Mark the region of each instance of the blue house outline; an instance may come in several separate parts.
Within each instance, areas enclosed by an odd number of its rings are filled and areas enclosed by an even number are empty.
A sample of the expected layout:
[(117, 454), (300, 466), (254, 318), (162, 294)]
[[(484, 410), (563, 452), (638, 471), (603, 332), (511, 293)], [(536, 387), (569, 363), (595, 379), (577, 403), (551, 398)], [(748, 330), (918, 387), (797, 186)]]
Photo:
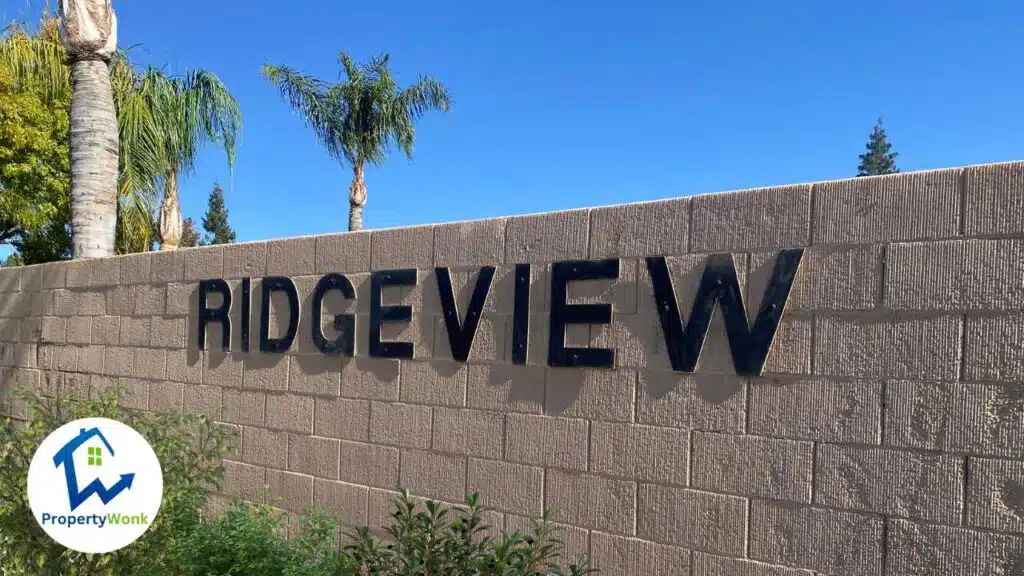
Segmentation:
[(99, 437), (112, 457), (115, 451), (97, 426), (90, 429), (81, 429), (79, 435), (68, 442), (53, 457), (55, 468), (60, 468), (63, 464), (71, 512), (75, 510), (90, 497), (94, 494), (98, 495), (104, 504), (108, 504), (112, 499), (125, 490), (131, 488), (134, 480), (135, 473), (122, 474), (119, 481), (108, 489), (97, 477), (83, 489), (79, 491), (73, 456), (80, 447), (94, 437)]

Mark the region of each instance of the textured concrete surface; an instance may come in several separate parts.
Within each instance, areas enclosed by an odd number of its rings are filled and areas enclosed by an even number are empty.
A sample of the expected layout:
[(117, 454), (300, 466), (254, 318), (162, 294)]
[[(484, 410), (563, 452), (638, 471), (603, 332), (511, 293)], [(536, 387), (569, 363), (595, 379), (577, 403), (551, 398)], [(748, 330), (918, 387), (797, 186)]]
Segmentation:
[[(725, 576), (1024, 575), (1024, 239), (1024, 163), (1009, 163), (698, 196), (654, 202), (478, 221), (251, 243), (0, 270), (0, 382), (5, 390), (24, 385), (51, 394), (67, 388), (82, 396), (118, 380), (128, 388), (127, 403), (138, 408), (208, 413), (239, 432), (239, 444), (226, 465), (226, 481), (216, 506), (229, 497), (259, 499), (266, 484), (289, 512), (322, 505), (345, 524), (378, 527), (387, 520), (390, 499), (404, 486), (417, 496), (459, 504), (468, 492), (480, 492), (495, 529), (521, 529), (548, 507), (563, 525), (569, 551), (589, 553), (604, 574)], [(664, 256), (686, 317), (709, 253), (731, 252), (752, 321), (779, 249), (806, 249), (762, 376), (736, 375), (720, 314), (716, 312), (695, 374), (672, 373), (644, 257)], [(611, 303), (612, 324), (569, 326), (565, 345), (616, 349), (615, 370), (547, 367), (552, 261), (620, 258), (619, 279), (570, 283), (569, 303)], [(198, 281), (223, 277), (233, 289), (232, 347), (239, 341), (238, 290), (244, 277), (252, 278), (251, 351), (196, 349)], [(297, 340), (286, 354), (258, 353), (259, 279), (277, 274), (293, 278), (301, 309)], [(383, 326), (382, 338), (414, 343), (412, 359), (369, 357), (371, 278), (376, 271), (416, 268), (417, 285), (384, 289), (384, 305), (412, 305), (412, 322)], [(460, 314), (464, 314), (481, 265), (496, 267), (467, 362), (453, 360), (434, 266), (449, 267)], [(354, 303), (329, 294), (320, 321), (330, 336), (334, 314), (355, 314), (355, 358), (324, 356), (312, 342), (311, 293), (321, 275), (345, 273), (357, 293)], [(527, 360), (512, 363), (515, 264), (532, 263)], [(270, 336), (283, 332), (288, 310), (273, 297)], [(207, 330), (207, 343), (221, 341), (216, 324)], [(21, 417), (25, 408), (11, 401), (6, 409)]]

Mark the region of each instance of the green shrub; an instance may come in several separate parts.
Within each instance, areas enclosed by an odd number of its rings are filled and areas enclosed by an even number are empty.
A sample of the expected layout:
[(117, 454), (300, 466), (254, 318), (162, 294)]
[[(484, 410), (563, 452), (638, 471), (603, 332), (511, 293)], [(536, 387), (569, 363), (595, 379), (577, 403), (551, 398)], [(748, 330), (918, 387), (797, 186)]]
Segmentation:
[[(195, 530), (209, 490), (217, 488), (223, 476), (221, 460), (227, 453), (230, 437), (228, 432), (205, 417), (168, 413), (149, 413), (127, 408), (120, 403), (121, 389), (115, 386), (101, 392), (95, 400), (76, 401), (66, 392), (48, 400), (33, 392), (17, 391), (13, 393), (28, 404), (28, 421), (21, 423), (5, 418), (0, 429), (0, 574), (7, 576), (33, 575), (87, 576), (156, 575), (169, 574), (168, 554), (176, 541)], [(53, 541), (37, 524), (29, 507), (26, 490), (28, 469), (32, 455), (45, 437), (65, 423), (84, 417), (106, 417), (130, 425), (150, 442), (162, 465), (164, 492), (160, 510), (147, 532), (132, 545), (110, 554), (92, 555), (71, 551)]]
[(365, 527), (348, 535), (348, 541), (338, 550), (334, 523), (318, 512), (300, 518), (297, 536), (291, 540), (284, 539), (285, 515), (268, 506), (233, 503), (227, 513), (214, 521), (201, 526), (186, 539), (177, 542), (172, 557), (182, 576), (221, 576), (231, 574), (251, 576), (536, 576), (583, 575), (592, 572), (583, 560), (564, 568), (558, 564), (565, 545), (554, 537), (555, 529), (547, 514), (535, 523), (530, 533), (517, 532), (493, 539), (483, 534), (487, 530), (476, 495), (470, 496), (466, 509), (445, 507), (435, 501), (419, 506), (405, 492), (395, 502), (386, 542), (377, 538)]

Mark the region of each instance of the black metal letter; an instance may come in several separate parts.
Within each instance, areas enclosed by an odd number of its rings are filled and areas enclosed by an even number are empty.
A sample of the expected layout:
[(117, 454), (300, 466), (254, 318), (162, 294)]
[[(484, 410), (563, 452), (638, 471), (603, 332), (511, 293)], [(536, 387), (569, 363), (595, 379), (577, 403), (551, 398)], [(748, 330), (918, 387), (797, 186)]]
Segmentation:
[(398, 270), (375, 272), (371, 274), (370, 330), (369, 341), (369, 355), (373, 357), (394, 358), (412, 358), (414, 353), (414, 345), (410, 342), (381, 342), (381, 328), (383, 323), (402, 322), (410, 322), (412, 317), (412, 306), (382, 306), (382, 292), (385, 286), (415, 286), (417, 279), (417, 269)]
[[(229, 312), (231, 305), (231, 294), (229, 285), (222, 279), (208, 279), (200, 282), (198, 288), (198, 306), (197, 315), (198, 337), (198, 350), (206, 350), (206, 329), (209, 322), (217, 322), (221, 324), (222, 332), (221, 349), (226, 351), (230, 349), (231, 327)], [(214, 292), (221, 294), (223, 303), (217, 308), (213, 309), (207, 308), (207, 299), (209, 294)]]
[[(261, 293), (261, 304), (260, 351), (266, 353), (282, 353), (287, 351), (292, 344), (296, 335), (299, 321), (299, 300), (294, 282), (289, 277), (267, 277), (262, 280)], [(274, 291), (284, 292), (287, 298), (289, 315), (287, 328), (283, 337), (275, 339), (269, 338), (271, 296)]]
[(334, 316), (333, 327), (340, 334), (335, 340), (329, 341), (324, 335), (321, 323), (324, 296), (329, 290), (336, 289), (340, 291), (345, 299), (351, 300), (355, 298), (355, 291), (350, 281), (346, 276), (336, 273), (329, 273), (321, 278), (315, 286), (311, 306), (312, 339), (317, 348), (324, 354), (333, 355), (342, 354), (349, 357), (354, 356), (355, 322), (354, 314), (339, 314)]
[(753, 327), (749, 326), (731, 252), (709, 256), (703, 272), (688, 322), (684, 328), (675, 297), (673, 285), (664, 257), (646, 257), (648, 271), (652, 281), (654, 296), (673, 371), (693, 374), (697, 365), (716, 305), (720, 305), (736, 372), (741, 375), (760, 376), (769, 353), (802, 257), (803, 249), (789, 249), (779, 253)]
[(464, 323), (460, 323), (456, 300), (448, 268), (444, 267), (435, 267), (442, 311), (452, 353), (454, 359), (464, 362), (468, 359), (481, 315), (491, 284), (496, 269), (492, 266), (485, 266), (480, 269), (465, 317)]
[(529, 328), (529, 311), (531, 271), (530, 264), (516, 264), (515, 269), (514, 302), (512, 336), (512, 362), (519, 365), (526, 364), (527, 360)]
[(617, 279), (619, 275), (619, 259), (607, 259), (598, 261), (575, 261), (557, 262), (552, 265), (551, 300), (548, 365), (556, 367), (576, 367), (613, 368), (615, 355), (614, 350), (601, 348), (565, 348), (565, 333), (568, 324), (610, 324), (612, 315), (612, 304), (567, 304), (567, 284), (572, 281), (607, 279)]
[(251, 277), (243, 277), (241, 287), (241, 303), (240, 307), (241, 323), (241, 344), (243, 352), (249, 352), (250, 344), (250, 315), (251, 293)]

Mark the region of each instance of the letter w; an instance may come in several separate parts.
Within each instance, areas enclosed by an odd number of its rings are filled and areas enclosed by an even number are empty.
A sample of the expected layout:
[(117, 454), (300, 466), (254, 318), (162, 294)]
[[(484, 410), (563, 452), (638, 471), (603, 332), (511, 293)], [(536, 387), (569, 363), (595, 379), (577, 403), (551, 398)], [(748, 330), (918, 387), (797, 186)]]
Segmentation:
[(688, 321), (684, 328), (668, 268), (664, 257), (647, 257), (646, 262), (673, 371), (694, 373), (710, 326), (716, 304), (720, 304), (730, 348), (736, 372), (741, 375), (760, 376), (777, 331), (790, 291), (801, 261), (803, 249), (792, 249), (779, 252), (758, 313), (752, 328), (749, 324), (731, 252), (711, 255), (707, 260)]

